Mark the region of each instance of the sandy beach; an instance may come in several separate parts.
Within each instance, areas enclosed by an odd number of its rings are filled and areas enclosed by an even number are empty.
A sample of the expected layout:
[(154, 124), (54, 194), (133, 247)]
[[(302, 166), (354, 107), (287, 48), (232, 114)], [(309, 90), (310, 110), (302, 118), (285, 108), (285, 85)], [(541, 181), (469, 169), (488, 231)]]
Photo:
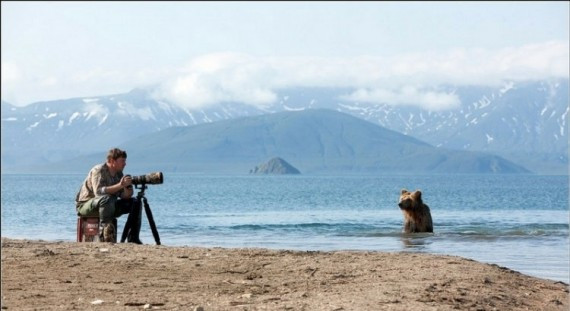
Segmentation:
[(481, 263), (459, 257), (411, 253), (358, 252), (347, 251), (327, 252), (307, 252), (278, 250), (203, 248), (100, 243), (53, 242), (2, 238), (2, 310), (140, 310), (145, 309), (168, 310), (570, 310), (569, 284), (532, 277), (495, 265)]

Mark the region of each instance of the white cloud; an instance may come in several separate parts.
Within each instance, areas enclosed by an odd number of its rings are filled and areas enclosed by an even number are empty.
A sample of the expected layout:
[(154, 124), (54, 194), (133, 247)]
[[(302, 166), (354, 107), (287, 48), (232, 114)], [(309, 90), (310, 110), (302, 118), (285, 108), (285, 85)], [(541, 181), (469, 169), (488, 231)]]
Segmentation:
[(189, 65), (184, 68), (178, 76), (164, 83), (161, 88), (157, 91), (156, 96), (168, 99), (187, 107), (198, 108), (221, 102), (242, 102), (261, 107), (265, 106), (273, 102), (278, 98), (272, 90), (272, 83), (266, 79), (271, 77), (271, 65), (262, 59), (256, 59), (248, 55), (228, 53), (216, 53), (197, 58), (191, 61)]
[(39, 85), (46, 87), (56, 86), (58, 83), (58, 79), (55, 77), (47, 77), (39, 81)]
[(120, 108), (117, 113), (123, 115), (134, 115), (143, 120), (145, 120), (156, 119), (150, 107), (138, 108), (137, 108), (131, 103), (122, 101), (117, 103)]
[(2, 85), (13, 83), (14, 83), (21, 79), (21, 71), (15, 63), (11, 62), (2, 62), (1, 65), (1, 81)]
[(496, 62), (505, 73), (513, 79), (518, 79), (522, 80), (531, 79), (537, 76), (549, 76), (568, 77), (569, 73), (569, 45), (557, 42), (549, 42), (541, 45), (539, 44), (528, 45), (518, 49), (512, 48), (506, 49), (496, 57)]
[(2, 100), (5, 100), (14, 102), (17, 98), (16, 93), (17, 86), (22, 84), (22, 74), (20, 69), (15, 63), (11, 62), (4, 62), (4, 60), (1, 64), (1, 82), (2, 96)]
[(162, 84), (156, 95), (160, 98), (170, 100), (187, 107), (203, 107), (223, 101), (235, 101), (262, 107), (277, 101), (276, 91), (281, 88), (296, 87), (340, 87), (355, 88), (355, 92), (347, 95), (343, 99), (398, 105), (418, 105), (431, 110), (448, 109), (459, 105), (457, 95), (433, 91), (433, 88), (441, 84), (468, 85), (500, 85), (507, 81), (568, 77), (569, 59), (569, 43), (548, 42), (514, 48), (507, 48), (493, 51), (481, 49), (455, 49), (445, 53), (426, 52), (384, 57), (329, 58), (307, 57), (255, 57), (251, 55), (232, 53), (217, 53), (195, 58), (174, 77)]
[(173, 71), (169, 68), (154, 68), (144, 67), (133, 71), (114, 69), (109, 69), (101, 67), (91, 68), (87, 66), (78, 71), (70, 72), (63, 69), (59, 71), (53, 71), (43, 74), (25, 66), (19, 66), (13, 63), (2, 62), (2, 99), (17, 106), (23, 106), (38, 101), (56, 100), (77, 97), (98, 96), (125, 93), (137, 87), (144, 87), (150, 85), (157, 84), (171, 76)]
[(393, 105), (405, 105), (418, 106), (431, 111), (444, 110), (458, 107), (461, 104), (459, 98), (453, 93), (438, 92), (426, 90), (419, 90), (416, 88), (409, 85), (397, 90), (381, 89), (359, 89), (352, 93), (342, 97), (342, 99), (350, 101), (376, 103), (381, 103)]
[(159, 85), (155, 95), (158, 99), (172, 101), (186, 107), (204, 107), (221, 102), (240, 102), (264, 108), (279, 100), (277, 94), (279, 89), (295, 87), (336, 87), (351, 88), (355, 90), (346, 97), (368, 102), (382, 102), (396, 105), (416, 103), (433, 110), (449, 108), (457, 104), (454, 95), (435, 91), (440, 84), (465, 85), (501, 85), (508, 81), (569, 77), (569, 43), (554, 41), (495, 50), (458, 48), (444, 52), (429, 51), (388, 56), (332, 57), (312, 57), (260, 56), (236, 53), (214, 53), (191, 59), (189, 63), (175, 70), (174, 65), (159, 68), (148, 65), (130, 64), (130, 69), (116, 68), (86, 64), (80, 71), (52, 71), (44, 73), (14, 62), (2, 61), (2, 98), (14, 104), (27, 104), (35, 101), (125, 93), (134, 88), (155, 84)]

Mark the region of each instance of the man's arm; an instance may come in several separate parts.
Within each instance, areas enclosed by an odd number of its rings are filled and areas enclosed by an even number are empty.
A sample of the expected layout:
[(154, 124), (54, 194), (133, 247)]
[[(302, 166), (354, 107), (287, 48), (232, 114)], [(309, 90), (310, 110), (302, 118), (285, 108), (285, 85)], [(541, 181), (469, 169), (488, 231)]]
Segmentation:
[[(101, 178), (100, 174), (94, 174), (92, 182), (96, 191), (98, 195), (111, 194), (115, 194), (120, 191), (124, 188), (132, 184), (132, 180), (130, 176), (123, 176), (119, 182), (114, 185), (106, 186), (101, 185)], [(132, 190), (130, 190), (131, 196), (132, 194)]]

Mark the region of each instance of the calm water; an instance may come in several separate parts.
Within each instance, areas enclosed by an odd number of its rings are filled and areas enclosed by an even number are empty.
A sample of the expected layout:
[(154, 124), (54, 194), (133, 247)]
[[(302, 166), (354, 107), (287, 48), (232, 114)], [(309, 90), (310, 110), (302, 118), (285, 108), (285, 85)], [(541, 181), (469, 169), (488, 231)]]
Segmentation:
[[(484, 262), (498, 264), (533, 276), (569, 282), (569, 184), (567, 176), (385, 176), (378, 177), (282, 176), (207, 176), (183, 174), (165, 174), (165, 184), (150, 185), (146, 192), (163, 245), (180, 246), (260, 247), (278, 249), (313, 250), (373, 250), (393, 252), (424, 252), (462, 256)], [(73, 200), (84, 175), (2, 175), (1, 194), (2, 222), (2, 237), (52, 240), (75, 241), (76, 217)], [(406, 235), (401, 233), (403, 219), (397, 204), (400, 188), (422, 189), (424, 202), (430, 206), (435, 228), (435, 234)], [(155, 244), (148, 223), (143, 221), (141, 238), (145, 244)], [(120, 234), (126, 219), (124, 215), (119, 220)]]

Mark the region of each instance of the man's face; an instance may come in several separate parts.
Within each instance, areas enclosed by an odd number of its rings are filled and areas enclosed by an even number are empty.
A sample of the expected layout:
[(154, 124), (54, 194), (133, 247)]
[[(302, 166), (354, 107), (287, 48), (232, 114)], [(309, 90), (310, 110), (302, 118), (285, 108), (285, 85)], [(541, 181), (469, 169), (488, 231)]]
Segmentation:
[(113, 169), (117, 172), (122, 172), (124, 168), (126, 165), (126, 158), (119, 158), (115, 160), (111, 159), (111, 164)]

